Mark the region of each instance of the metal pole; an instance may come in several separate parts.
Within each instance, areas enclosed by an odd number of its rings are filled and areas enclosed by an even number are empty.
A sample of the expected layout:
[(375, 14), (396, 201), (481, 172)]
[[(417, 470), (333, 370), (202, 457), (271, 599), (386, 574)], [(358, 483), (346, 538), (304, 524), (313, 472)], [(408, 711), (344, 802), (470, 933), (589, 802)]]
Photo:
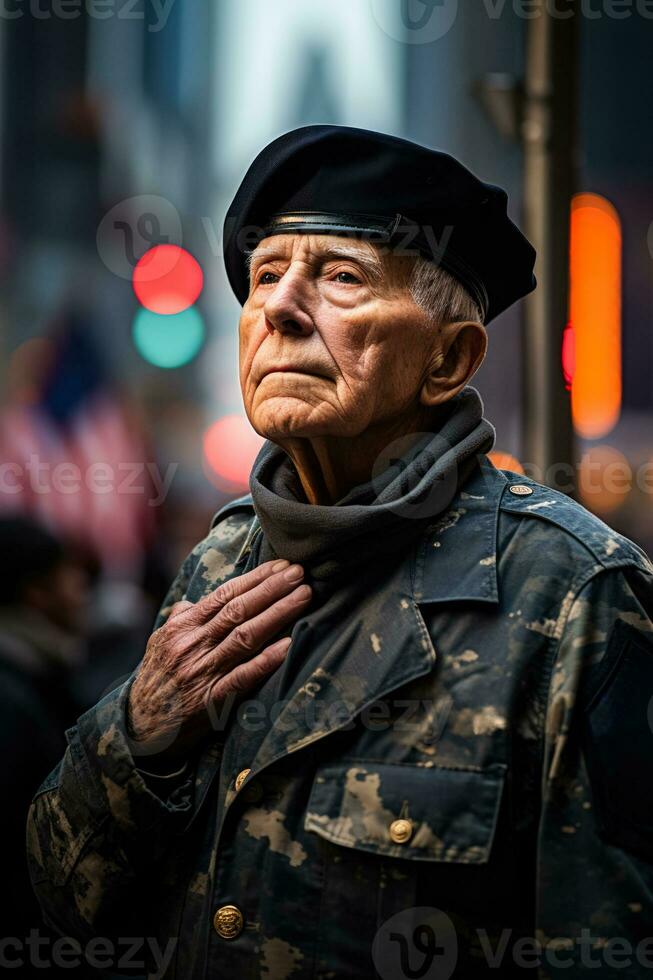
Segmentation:
[(569, 394), (565, 388), (561, 365), (562, 334), (568, 318), (570, 202), (574, 191), (576, 114), (578, 9), (573, 4), (573, 17), (563, 18), (552, 13), (546, 0), (539, 0), (539, 16), (527, 21), (527, 51), (522, 124), (524, 167), (525, 234), (536, 246), (538, 289), (525, 300), (523, 343), (523, 460), (534, 467), (533, 476), (574, 495), (576, 480), (574, 443)]

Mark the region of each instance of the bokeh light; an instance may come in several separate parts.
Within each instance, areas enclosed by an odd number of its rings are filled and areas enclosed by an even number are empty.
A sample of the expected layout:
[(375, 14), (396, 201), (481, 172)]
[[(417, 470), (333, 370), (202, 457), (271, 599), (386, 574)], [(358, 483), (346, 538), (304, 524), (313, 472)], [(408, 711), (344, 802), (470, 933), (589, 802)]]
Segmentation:
[(572, 201), (570, 236), (570, 314), (574, 343), (574, 364), (571, 398), (572, 415), (575, 429), (584, 439), (600, 439), (611, 431), (620, 416), (622, 389), (621, 340), (621, 226), (619, 217), (612, 204), (598, 194), (578, 194)]
[(133, 287), (136, 295), (141, 304), (154, 313), (170, 315), (179, 313), (191, 306), (201, 293), (203, 286), (203, 272), (197, 260), (186, 250), (176, 245), (158, 245), (147, 251), (135, 266), (133, 274)]
[(489, 453), (488, 457), (497, 469), (503, 469), (518, 473), (525, 475), (525, 471), (521, 463), (510, 453), (497, 450)]
[(565, 386), (568, 391), (571, 391), (575, 370), (575, 337), (572, 325), (568, 323), (563, 332), (562, 345), (562, 367)]
[(205, 336), (205, 329), (203, 319), (197, 308), (192, 307), (180, 313), (169, 315), (160, 315), (147, 309), (140, 309), (134, 319), (132, 333), (135, 346), (143, 358), (150, 363), (163, 368), (174, 368), (182, 366), (192, 360), (201, 349)]
[(204, 435), (203, 444), (204, 461), (207, 474), (211, 481), (223, 489), (246, 492), (253, 463), (264, 441), (251, 426), (246, 417), (238, 415), (228, 415), (220, 418), (211, 424)]
[(602, 515), (612, 512), (622, 505), (632, 488), (633, 478), (631, 466), (623, 453), (609, 445), (597, 445), (587, 450), (583, 455), (580, 462), (578, 488), (581, 501), (589, 510)]

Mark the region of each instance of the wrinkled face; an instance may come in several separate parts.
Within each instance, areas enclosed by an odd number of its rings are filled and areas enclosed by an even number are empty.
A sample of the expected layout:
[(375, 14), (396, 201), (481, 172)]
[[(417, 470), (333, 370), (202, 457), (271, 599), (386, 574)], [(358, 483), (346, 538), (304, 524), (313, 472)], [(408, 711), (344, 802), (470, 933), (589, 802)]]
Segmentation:
[(280, 234), (263, 239), (252, 256), (249, 295), (240, 319), (240, 379), (246, 411), (254, 428), (263, 436), (274, 441), (285, 437), (354, 436), (417, 405), (420, 390), (434, 347), (436, 327), (412, 299), (407, 285), (414, 258), (381, 253), (375, 246), (357, 239), (330, 235)]

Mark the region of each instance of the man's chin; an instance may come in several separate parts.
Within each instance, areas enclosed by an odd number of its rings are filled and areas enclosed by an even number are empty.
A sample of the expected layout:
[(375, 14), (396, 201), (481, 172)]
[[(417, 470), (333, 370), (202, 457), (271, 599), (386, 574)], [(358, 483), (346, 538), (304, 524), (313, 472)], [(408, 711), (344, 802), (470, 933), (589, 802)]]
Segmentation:
[(322, 419), (310, 418), (310, 410), (308, 406), (305, 412), (293, 410), (287, 412), (276, 410), (271, 405), (268, 410), (262, 411), (259, 418), (254, 418), (254, 428), (264, 438), (274, 442), (280, 442), (293, 439), (308, 439), (329, 436), (344, 435), (339, 431), (335, 431), (335, 426)]

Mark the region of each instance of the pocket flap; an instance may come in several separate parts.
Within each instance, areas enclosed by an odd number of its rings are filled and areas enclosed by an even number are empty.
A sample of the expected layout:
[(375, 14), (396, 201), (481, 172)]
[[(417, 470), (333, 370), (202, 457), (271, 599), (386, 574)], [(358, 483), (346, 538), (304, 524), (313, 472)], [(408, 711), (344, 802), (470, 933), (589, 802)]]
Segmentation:
[(389, 856), (445, 862), (483, 863), (488, 861), (498, 816), (506, 767), (499, 764), (483, 769), (455, 769), (353, 761), (321, 766), (316, 771), (305, 819), (305, 828), (336, 844)]

